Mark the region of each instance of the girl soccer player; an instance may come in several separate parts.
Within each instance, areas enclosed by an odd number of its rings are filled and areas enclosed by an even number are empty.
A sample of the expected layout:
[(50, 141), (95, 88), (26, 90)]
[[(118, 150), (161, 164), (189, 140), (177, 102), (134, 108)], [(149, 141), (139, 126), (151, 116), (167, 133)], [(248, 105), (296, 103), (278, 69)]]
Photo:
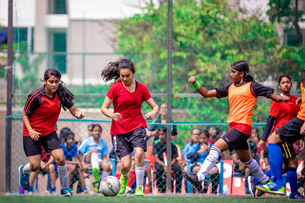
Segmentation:
[[(287, 150), (287, 145), (284, 143), (291, 144), (295, 142), (295, 141), (299, 140), (305, 136), (305, 123), (304, 125), (305, 117), (305, 91), (304, 87), (305, 81), (305, 69), (303, 69), (301, 73), (301, 89), (302, 101), (301, 105), (296, 117), (285, 123), (270, 135), (268, 139), (268, 156), (270, 157), (269, 161), (271, 174), (274, 178), (274, 182), (269, 183), (261, 185), (257, 185), (256, 188), (264, 192), (267, 192), (275, 194), (285, 194), (285, 189), (282, 184), (282, 173), (283, 157), (282, 152), (281, 145), (285, 144)], [(304, 196), (299, 195), (299, 194), (295, 192), (290, 195), (290, 198), (295, 199), (304, 199)], [(293, 182), (288, 181), (293, 184), (291, 186), (295, 187)], [(295, 175), (292, 176), (295, 182)]]
[(55, 125), (58, 119), (61, 109), (69, 109), (70, 113), (76, 118), (81, 119), (86, 115), (81, 112), (75, 107), (73, 102), (74, 96), (67, 88), (65, 88), (61, 80), (61, 73), (55, 69), (47, 69), (44, 74), (43, 83), (44, 81), (44, 86), (32, 92), (29, 96), (22, 114), (22, 119), (24, 124), (23, 129), (23, 144), (25, 153), (28, 158), (30, 163), (19, 167), (20, 183), (24, 190), (28, 190), (29, 186), (28, 180), (30, 171), (34, 172), (40, 170), (41, 156), (41, 145), (47, 153), (51, 153), (54, 158), (57, 165), (61, 186), (61, 196), (72, 196), (71, 192), (68, 188), (68, 175), (66, 162), (61, 144), (55, 129)]
[[(285, 123), (292, 119), (296, 117), (298, 112), (299, 108), (297, 104), (297, 97), (289, 93), (292, 87), (292, 83), (289, 75), (281, 75), (279, 79), (279, 87), (281, 91), (281, 95), (286, 95), (290, 97), (290, 100), (286, 103), (281, 102), (281, 103), (276, 102), (272, 101), (269, 117), (268, 117), (265, 128), (264, 127), (263, 135), (259, 141), (258, 145), (259, 149), (262, 145), (263, 146), (269, 135), (271, 131), (273, 132), (277, 130), (281, 126)], [(296, 153), (292, 144), (285, 142), (281, 146), (283, 157), (285, 161), (284, 164), (284, 173), (288, 172), (287, 173), (287, 177), (290, 185), (291, 192), (289, 197), (293, 199), (299, 198), (298, 199), (302, 196), (297, 192), (297, 174), (296, 172), (298, 164), (298, 161), (296, 157)], [(271, 171), (269, 170), (264, 173), (270, 177), (271, 177)], [(281, 191), (285, 195), (285, 184)], [(303, 195), (303, 199), (305, 199)]]
[(233, 83), (219, 88), (214, 89), (209, 91), (202, 87), (200, 85), (194, 76), (190, 77), (188, 80), (200, 94), (206, 98), (213, 97), (221, 98), (224, 97), (228, 97), (230, 108), (229, 115), (227, 120), (229, 123), (229, 131), (224, 136), (217, 140), (211, 148), (209, 154), (205, 160), (197, 174), (191, 174), (184, 172), (183, 174), (186, 179), (196, 187), (204, 180), (209, 171), (215, 164), (223, 151), (228, 149), (236, 151), (241, 160), (249, 169), (251, 173), (258, 177), (259, 181), (264, 184), (268, 182), (269, 178), (261, 170), (257, 162), (250, 157), (248, 144), (247, 141), (251, 135), (252, 121), (252, 114), (258, 96), (263, 96), (279, 102), (282, 101), (287, 101), (290, 99), (286, 96), (277, 95), (273, 94), (273, 89), (264, 86), (254, 81), (252, 76), (249, 73), (249, 64), (243, 60), (233, 63), (231, 66), (231, 78)]
[[(144, 169), (144, 152), (147, 148), (147, 140), (146, 129), (147, 127), (145, 119), (151, 121), (158, 112), (159, 108), (152, 98), (146, 86), (135, 80), (134, 81), (135, 68), (133, 62), (127, 59), (123, 59), (116, 62), (110, 62), (102, 72), (101, 76), (107, 81), (120, 78), (120, 80), (112, 84), (109, 89), (107, 95), (101, 108), (103, 114), (112, 119), (111, 132), (113, 145), (115, 152), (121, 161), (121, 175), (120, 180), (121, 186), (119, 194), (123, 194), (125, 191), (132, 160), (131, 157), (131, 152), (134, 151), (136, 176), (136, 183), (137, 187), (135, 193), (136, 196), (144, 196), (142, 185), (143, 187)], [(141, 106), (144, 101), (151, 107), (152, 111), (143, 116), (141, 112)], [(112, 103), (114, 107), (114, 113), (110, 112), (109, 108)]]

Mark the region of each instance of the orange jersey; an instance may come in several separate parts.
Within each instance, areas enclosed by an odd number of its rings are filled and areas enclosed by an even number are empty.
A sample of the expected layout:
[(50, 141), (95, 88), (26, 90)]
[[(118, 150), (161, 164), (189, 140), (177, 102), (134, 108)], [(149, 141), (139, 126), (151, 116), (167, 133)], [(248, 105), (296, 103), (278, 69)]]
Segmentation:
[(300, 111), (298, 112), (297, 117), (301, 120), (305, 121), (305, 92), (304, 87), (302, 81), (301, 83), (301, 89), (302, 103), (300, 107)]
[(252, 83), (253, 82), (249, 82), (244, 85), (240, 86), (236, 86), (233, 84), (229, 87), (228, 96), (229, 101), (230, 109), (229, 115), (227, 121), (229, 123), (237, 123), (244, 124), (250, 126), (252, 126), (252, 118), (254, 107), (256, 103), (257, 99), (253, 94), (250, 87)]

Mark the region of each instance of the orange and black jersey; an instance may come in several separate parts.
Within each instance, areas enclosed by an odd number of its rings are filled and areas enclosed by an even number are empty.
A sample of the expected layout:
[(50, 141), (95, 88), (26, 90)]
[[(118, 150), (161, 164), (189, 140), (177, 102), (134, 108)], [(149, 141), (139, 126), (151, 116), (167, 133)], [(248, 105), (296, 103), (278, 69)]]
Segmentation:
[[(55, 131), (55, 125), (58, 119), (60, 112), (61, 108), (61, 104), (57, 93), (54, 94), (53, 98), (48, 97), (45, 92), (45, 86), (35, 90), (29, 95), (27, 101), (25, 105), (24, 110), (29, 119), (30, 124), (33, 129), (38, 132), (41, 133), (40, 136), (45, 136)], [(23, 124), (23, 136), (29, 136), (28, 131)], [(67, 107), (70, 108), (75, 104), (71, 101)]]

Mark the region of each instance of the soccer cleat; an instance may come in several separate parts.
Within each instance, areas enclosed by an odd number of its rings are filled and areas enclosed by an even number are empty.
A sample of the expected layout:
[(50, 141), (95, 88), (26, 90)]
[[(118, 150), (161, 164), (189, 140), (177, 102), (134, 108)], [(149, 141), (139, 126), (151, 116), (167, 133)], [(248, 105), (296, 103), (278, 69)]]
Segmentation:
[(22, 165), (20, 166), (19, 167), (19, 182), (21, 186), (23, 189), (24, 190), (29, 190), (30, 186), (29, 185), (29, 174), (24, 174), (23, 171), (24, 166)]
[(135, 196), (144, 196), (144, 194), (143, 190), (141, 186), (140, 186), (136, 188), (135, 192)]
[(121, 174), (119, 182), (120, 182), (120, 187), (119, 194), (124, 194), (125, 192), (128, 180), (128, 177), (125, 178), (123, 174)]
[(265, 194), (266, 193), (260, 190), (258, 190), (256, 196), (259, 197)]
[(305, 197), (299, 193), (297, 191), (294, 195), (290, 194), (289, 199), (305, 199)]
[(81, 193), (86, 194), (88, 193), (88, 189), (85, 187), (81, 189)]
[(99, 193), (100, 181), (95, 181), (97, 182), (93, 182), (93, 187), (95, 192), (98, 193)]
[(281, 186), (278, 185), (271, 180), (269, 180), (266, 184), (262, 185), (258, 185), (257, 184), (256, 189), (260, 190), (264, 192), (273, 193), (271, 194), (285, 195), (286, 192), (285, 187)]
[(60, 193), (62, 197), (69, 197), (73, 196), (73, 195), (69, 188), (65, 188), (61, 189)]
[(252, 176), (248, 176), (247, 179), (248, 183), (249, 191), (252, 197), (253, 197), (257, 196), (255, 194), (256, 190), (255, 186), (254, 177)]
[(191, 174), (184, 171), (183, 170), (182, 174), (185, 179), (191, 183), (193, 187), (197, 188), (201, 186), (201, 182), (198, 180), (198, 178), (196, 174)]

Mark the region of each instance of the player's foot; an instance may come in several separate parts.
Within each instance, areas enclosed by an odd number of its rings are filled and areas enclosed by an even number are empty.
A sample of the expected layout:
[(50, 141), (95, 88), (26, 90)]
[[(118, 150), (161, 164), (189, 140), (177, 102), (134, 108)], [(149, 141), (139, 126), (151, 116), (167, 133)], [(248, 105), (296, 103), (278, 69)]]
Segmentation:
[(119, 182), (120, 182), (120, 187), (119, 194), (124, 194), (126, 189), (128, 179), (128, 175), (127, 177), (123, 177), (125, 176), (121, 174)]
[(28, 193), (26, 194), (31, 195), (35, 194), (33, 192), (33, 187), (29, 186)]
[(183, 170), (182, 174), (185, 179), (191, 183), (193, 187), (197, 188), (201, 186), (201, 182), (198, 180), (198, 178), (196, 174), (191, 174), (184, 171)]
[(248, 176), (247, 179), (248, 183), (249, 191), (252, 197), (255, 197), (255, 193), (256, 191), (254, 177), (252, 176)]
[(30, 186), (29, 185), (29, 174), (24, 174), (23, 171), (24, 166), (22, 165), (20, 166), (19, 167), (19, 182), (21, 186), (23, 189), (24, 190), (29, 190)]
[(81, 189), (81, 193), (86, 194), (88, 194), (88, 189), (85, 187)]
[(256, 196), (259, 197), (265, 194), (266, 193), (260, 190), (258, 190)]
[(281, 186), (278, 185), (271, 180), (269, 180), (266, 184), (262, 185), (258, 185), (257, 184), (256, 189), (260, 190), (264, 192), (273, 193), (271, 194), (285, 195), (286, 189), (285, 191), (285, 187)]
[(95, 181), (97, 182), (93, 182), (93, 186), (95, 193), (99, 193), (100, 181)]
[(289, 199), (305, 199), (305, 197), (299, 193), (297, 191), (296, 193), (292, 195), (293, 194), (290, 194)]
[(144, 196), (144, 193), (142, 187), (141, 188), (140, 186), (136, 188), (135, 192), (135, 196)]
[(61, 189), (60, 193), (62, 197), (69, 197), (73, 196), (73, 195), (69, 188), (65, 188)]

